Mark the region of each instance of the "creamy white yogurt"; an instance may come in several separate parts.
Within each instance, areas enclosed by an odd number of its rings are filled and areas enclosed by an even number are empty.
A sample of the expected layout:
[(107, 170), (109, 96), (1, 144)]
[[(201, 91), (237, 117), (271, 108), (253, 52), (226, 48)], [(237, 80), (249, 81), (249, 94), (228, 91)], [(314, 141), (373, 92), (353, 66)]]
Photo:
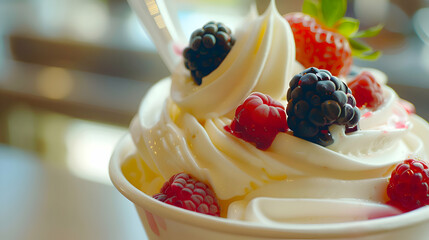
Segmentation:
[[(205, 78), (200, 86), (195, 85), (183, 66), (178, 66), (176, 73), (156, 84), (146, 95), (137, 114), (132, 123), (130, 130), (140, 158), (157, 176), (146, 184), (160, 184), (178, 172), (186, 172), (211, 185), (219, 200), (232, 201), (228, 210), (228, 218), (268, 223), (277, 222), (296, 222), (314, 215), (313, 221), (331, 222), (360, 220), (371, 218), (371, 209), (380, 216), (398, 214), (396, 210), (384, 204), (386, 200), (385, 191), (390, 173), (395, 165), (410, 157), (428, 159), (429, 135), (429, 124), (416, 115), (409, 115), (399, 102), (399, 98), (393, 90), (385, 85), (386, 81), (385, 75), (376, 70), (371, 70), (382, 85), (385, 99), (383, 105), (374, 112), (364, 111), (359, 124), (360, 130), (350, 134), (344, 134), (344, 127), (334, 125), (330, 128), (335, 142), (327, 148), (293, 136), (291, 132), (279, 133), (268, 150), (263, 151), (225, 131), (224, 127), (231, 122), (235, 108), (252, 92), (257, 91), (267, 94), (284, 103), (289, 79), (303, 68), (295, 60), (295, 51), (292, 33), (288, 25), (272, 4), (263, 15), (250, 20), (240, 29), (236, 31), (236, 43), (220, 67)], [(326, 210), (336, 204), (350, 213), (361, 212), (356, 218), (343, 215), (326, 215)], [(302, 199), (306, 199), (301, 211), (303, 215), (293, 215), (288, 209)], [(279, 218), (269, 210), (272, 204), (278, 206), (283, 218)], [(317, 207), (303, 207), (314, 203)], [(156, 192), (147, 192), (150, 196)]]

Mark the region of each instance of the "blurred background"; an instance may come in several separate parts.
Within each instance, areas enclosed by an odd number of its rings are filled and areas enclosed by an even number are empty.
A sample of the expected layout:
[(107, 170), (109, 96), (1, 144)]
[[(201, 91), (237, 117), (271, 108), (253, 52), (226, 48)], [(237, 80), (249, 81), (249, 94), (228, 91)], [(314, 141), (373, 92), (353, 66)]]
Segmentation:
[[(144, 239), (144, 234), (130, 203), (116, 192), (110, 182), (107, 171), (109, 158), (117, 141), (125, 134), (129, 123), (136, 112), (142, 97), (153, 83), (169, 74), (150, 39), (125, 0), (0, 0), (0, 222), (9, 222), (0, 226), (0, 239)], [(354, 61), (358, 65), (378, 68), (388, 75), (390, 84), (401, 97), (415, 103), (419, 115), (429, 120), (429, 77), (429, 0), (356, 0), (349, 2), (347, 15), (360, 19), (362, 29), (381, 23), (385, 25), (380, 35), (367, 41), (371, 46), (383, 52), (383, 56), (375, 62)], [(208, 1), (186, 0), (166, 0), (166, 4), (174, 4), (183, 30), (187, 34), (211, 19), (221, 20), (233, 28), (246, 14), (251, 1), (241, 0), (212, 0)], [(283, 14), (301, 9), (302, 0), (277, 1), (279, 12)], [(257, 0), (256, 5), (261, 13), (269, 1)], [(148, 3), (154, 0), (140, 0)]]

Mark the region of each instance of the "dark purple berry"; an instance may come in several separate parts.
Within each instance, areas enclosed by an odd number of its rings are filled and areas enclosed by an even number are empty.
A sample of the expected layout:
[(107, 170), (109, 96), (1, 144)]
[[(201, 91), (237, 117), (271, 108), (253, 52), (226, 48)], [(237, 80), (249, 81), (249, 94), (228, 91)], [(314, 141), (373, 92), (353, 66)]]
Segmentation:
[(337, 118), (337, 123), (341, 125), (345, 125), (346, 124), (352, 119), (354, 115), (354, 111), (352, 106), (348, 104), (347, 104), (342, 108), (341, 113), (338, 119)]
[(289, 128), (293, 129), (297, 129), (298, 125), (298, 121), (299, 122), (297, 118), (295, 116), (291, 115), (287, 117), (287, 123)]
[(302, 101), (298, 101), (294, 106), (294, 112), (295, 116), (296, 116), (301, 119), (305, 119), (309, 111), (310, 107), (308, 103), (304, 100), (300, 100)]
[(326, 95), (331, 95), (335, 90), (335, 84), (333, 82), (329, 81), (318, 81), (316, 85), (316, 89), (319, 94), (323, 96)]
[(319, 72), (319, 69), (318, 69), (314, 67), (310, 67), (310, 68), (305, 69), (301, 74), (313, 73), (314, 74)]
[(342, 82), (341, 86), (343, 87), (339, 88), (344, 92), (348, 94), (352, 94), (350, 89), (349, 89), (347, 84), (344, 82)]
[(231, 35), (231, 31), (221, 23), (217, 23), (213, 21), (206, 24), (201, 28), (194, 31), (191, 36), (188, 47), (186, 47), (183, 53), (185, 67), (190, 70), (192, 77), (197, 85), (201, 85), (202, 81), (202, 78), (214, 71), (222, 62), (228, 54), (235, 42), (235, 38)]
[(353, 108), (354, 114), (354, 115), (351, 119), (347, 124), (348, 127), (352, 127), (356, 126), (360, 118), (360, 110), (356, 107)]
[(208, 68), (209, 66), (213, 64), (213, 59), (211, 58), (206, 58), (208, 59), (204, 59), (201, 63), (201, 66), (204, 68)]
[(210, 54), (208, 53), (211, 51), (203, 46), (200, 46), (199, 51), (200, 55), (204, 55), (200, 57), (204, 58), (211, 57), (206, 55)]
[(286, 94), (287, 100), (287, 101), (291, 100), (291, 96), (292, 88), (288, 88), (287, 95)]
[(212, 35), (217, 34), (215, 33), (219, 30), (218, 29), (217, 25), (210, 23), (208, 24), (206, 24), (203, 28), (205, 34), (209, 34)]
[(330, 72), (330, 71), (324, 69), (320, 69), (319, 72), (323, 72), (327, 74), (331, 77), (333, 77), (331, 73)]
[(314, 86), (318, 81), (317, 76), (313, 73), (308, 73), (301, 77), (299, 85), (300, 86), (304, 89), (306, 90), (309, 89), (314, 88)]
[(298, 74), (294, 76), (289, 83), (290, 88), (294, 88), (298, 86), (299, 80), (300, 80), (302, 76), (301, 74)]
[(182, 54), (185, 59), (189, 59), (194, 55), (193, 51), (190, 47), (186, 47), (183, 51), (183, 53)]
[(293, 90), (292, 89), (291, 96), (294, 101), (298, 101), (302, 99), (304, 94), (303, 90), (302, 88), (298, 86), (298, 87)]
[(334, 141), (331, 134), (328, 129), (324, 129), (320, 131), (320, 132), (317, 136), (315, 140), (315, 144), (316, 143), (320, 145), (325, 147), (330, 145), (333, 144)]
[(338, 119), (339, 115), (340, 117), (341, 110), (340, 106), (336, 101), (332, 100), (327, 100), (321, 104), (321, 109), (323, 113), (328, 120), (332, 122)]
[(347, 96), (344, 92), (340, 91), (335, 91), (332, 95), (332, 99), (334, 100), (342, 107), (346, 104), (347, 100)]
[(209, 49), (214, 47), (216, 43), (216, 39), (214, 35), (210, 34), (205, 34), (202, 39), (203, 44), (205, 48)]
[(231, 30), (222, 23), (219, 23), (217, 24), (218, 28), (218, 32), (223, 32), (228, 34), (229, 35), (231, 34)]
[(229, 40), (230, 42), (230, 37), (227, 33), (219, 31), (219, 32), (216, 33), (216, 40), (220, 46), (225, 46), (228, 42)]
[(302, 138), (322, 146), (327, 146), (333, 143), (333, 138), (328, 128), (333, 124), (344, 125), (347, 132), (347, 129), (358, 128), (357, 124), (360, 118), (359, 108), (355, 107), (356, 103), (347, 85), (336, 77), (332, 76), (330, 72), (325, 70), (320, 70), (316, 68), (310, 68), (294, 76), (289, 83), (289, 88), (287, 92), (287, 96), (288, 104), (286, 109), (288, 126), (293, 132), (295, 136)]
[(192, 70), (196, 70), (197, 68), (197, 66), (195, 62), (188, 62), (189, 69)]
[(359, 130), (358, 125), (353, 126), (355, 127), (350, 127), (346, 126), (345, 132), (346, 134), (355, 132)]
[(317, 78), (318, 76), (319, 81), (328, 80), (332, 79), (331, 78), (331, 76), (325, 72), (320, 72), (316, 73)]
[(292, 101), (293, 100), (290, 100), (287, 105), (286, 110), (286, 112), (287, 114), (292, 116), (294, 113), (294, 105)]
[(332, 76), (330, 80), (335, 84), (335, 90), (340, 90), (342, 83), (342, 81), (337, 78), (338, 77)]
[(339, 89), (345, 93), (347, 93), (348, 86), (347, 85), (347, 84), (341, 81), (340, 86), (340, 88)]
[(323, 114), (321, 110), (317, 108), (312, 108), (310, 112), (308, 117), (309, 121), (315, 125), (320, 127), (326, 125), (326, 119), (325, 119)]
[(190, 41), (194, 38), (198, 36), (201, 36), (199, 37), (203, 36), (204, 32), (204, 30), (200, 29), (198, 29), (194, 31), (191, 36)]
[[(231, 46), (234, 45), (236, 40), (235, 37), (231, 36), (230, 46), (231, 44)], [(227, 34), (232, 34), (230, 32)]]
[(315, 95), (311, 96), (311, 97), (309, 101), (312, 106), (316, 106), (314, 107), (320, 106), (321, 102), (321, 100), (320, 96), (316, 95)]
[(356, 105), (356, 101), (353, 95), (349, 93), (348, 95), (347, 93), (347, 103), (353, 107), (357, 106)]
[(193, 49), (191, 50), (197, 51), (201, 45), (202, 39), (200, 36), (198, 36), (194, 38), (190, 41), (190, 47)]
[(306, 120), (305, 120), (298, 122), (297, 131), (300, 133), (298, 134), (304, 138), (311, 138), (317, 135), (318, 131), (318, 127)]

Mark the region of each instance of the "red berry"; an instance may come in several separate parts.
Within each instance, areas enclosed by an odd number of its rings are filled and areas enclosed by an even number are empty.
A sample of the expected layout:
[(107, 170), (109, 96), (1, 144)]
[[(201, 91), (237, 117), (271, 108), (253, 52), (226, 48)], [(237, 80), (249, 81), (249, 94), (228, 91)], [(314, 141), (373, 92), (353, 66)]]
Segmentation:
[(289, 23), (293, 32), (296, 46), (296, 58), (305, 68), (314, 67), (321, 69), (325, 69), (331, 72), (335, 76), (346, 76), (349, 72), (353, 61), (351, 48), (347, 38), (336, 31), (336, 30), (326, 27), (318, 22), (311, 16), (301, 13), (290, 13), (284, 16)]
[(399, 99), (399, 103), (405, 110), (408, 114), (415, 114), (416, 112), (415, 106), (411, 103), (410, 102), (403, 99)]
[(351, 81), (348, 85), (351, 90), (356, 101), (356, 106), (360, 108), (365, 107), (372, 109), (378, 108), (384, 101), (383, 92), (381, 85), (376, 81), (374, 76), (368, 71), (363, 71)]
[(230, 132), (235, 136), (249, 142), (255, 143), (257, 148), (264, 150), (268, 148), (271, 144), (278, 132), (286, 132), (287, 127), (285, 107), (279, 102), (273, 99), (268, 95), (256, 92), (253, 93), (236, 109), (235, 116), (230, 126), (226, 126), (225, 129)]
[(404, 211), (410, 211), (429, 204), (429, 174), (428, 163), (411, 159), (408, 159), (399, 164), (392, 173), (387, 189), (387, 194), (390, 199), (388, 203)]
[(212, 190), (205, 184), (201, 182), (189, 175), (185, 173), (179, 173), (174, 175), (166, 182), (164, 184), (159, 193), (154, 195), (153, 198), (168, 204), (192, 211), (214, 216), (220, 216), (220, 209), (217, 198)]

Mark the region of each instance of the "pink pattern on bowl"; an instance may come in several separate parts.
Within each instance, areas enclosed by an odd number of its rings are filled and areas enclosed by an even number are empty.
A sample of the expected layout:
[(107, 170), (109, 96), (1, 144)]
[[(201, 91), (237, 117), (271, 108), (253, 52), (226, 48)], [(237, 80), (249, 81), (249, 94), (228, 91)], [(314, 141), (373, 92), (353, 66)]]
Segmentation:
[(146, 210), (145, 211), (146, 217), (152, 232), (158, 236), (160, 236), (159, 225), (163, 230), (167, 230), (167, 227), (165, 222), (164, 219)]
[(158, 236), (160, 236), (160, 233), (156, 222), (154, 217), (152, 213), (151, 213), (146, 210), (145, 211), (146, 217), (150, 227), (153, 233), (157, 235)]

